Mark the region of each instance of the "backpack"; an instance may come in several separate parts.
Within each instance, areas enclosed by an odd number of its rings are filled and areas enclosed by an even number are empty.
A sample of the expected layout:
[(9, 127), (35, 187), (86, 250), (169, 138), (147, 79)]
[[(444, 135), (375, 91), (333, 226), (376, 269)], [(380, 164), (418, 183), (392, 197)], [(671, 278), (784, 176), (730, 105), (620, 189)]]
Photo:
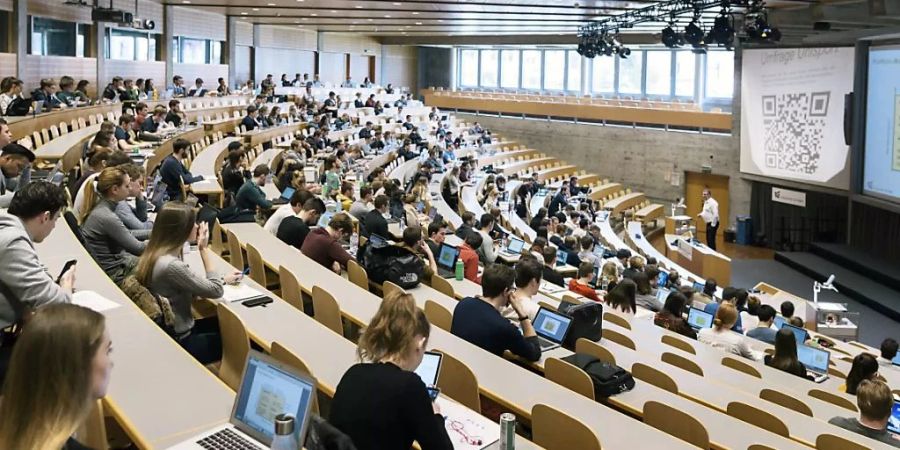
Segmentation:
[(9, 116), (26, 116), (30, 111), (32, 105), (31, 100), (22, 98), (23, 97), (17, 97), (7, 106), (6, 115)]
[(631, 374), (624, 369), (614, 364), (611, 364), (589, 355), (581, 353), (576, 353), (561, 359), (585, 371), (590, 377), (594, 384), (595, 396), (597, 400), (634, 389), (635, 382)]
[(599, 342), (602, 338), (602, 327), (603, 305), (597, 302), (588, 302), (575, 304), (564, 301), (560, 303), (559, 312), (567, 315), (572, 318), (572, 321), (562, 346), (574, 351), (577, 339), (584, 338), (593, 342)]
[(380, 284), (389, 281), (404, 289), (412, 289), (419, 285), (424, 275), (424, 263), (419, 256), (405, 248), (385, 243), (375, 244), (370, 241), (364, 248), (361, 263), (372, 281)]

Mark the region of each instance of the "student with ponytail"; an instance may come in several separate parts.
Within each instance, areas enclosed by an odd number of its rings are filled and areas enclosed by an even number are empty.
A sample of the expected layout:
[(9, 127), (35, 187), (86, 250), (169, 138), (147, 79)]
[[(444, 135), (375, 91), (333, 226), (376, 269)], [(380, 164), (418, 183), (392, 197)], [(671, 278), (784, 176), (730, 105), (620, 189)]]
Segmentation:
[(737, 321), (738, 315), (736, 307), (732, 303), (724, 302), (719, 307), (715, 316), (713, 328), (703, 328), (698, 334), (698, 341), (737, 355), (750, 359), (758, 360), (762, 357), (751, 349), (746, 338), (741, 334), (731, 331), (732, 328)]
[(87, 248), (100, 266), (116, 283), (121, 282), (137, 264), (137, 258), (144, 250), (146, 243), (139, 240), (136, 235), (146, 238), (151, 230), (129, 230), (116, 213), (117, 204), (126, 199), (130, 192), (131, 179), (125, 171), (118, 167), (107, 167), (96, 177), (95, 186), (86, 188), (86, 206), (81, 219), (82, 224), (81, 229), (85, 239)]
[(345, 373), (337, 387), (332, 404), (329, 422), (351, 438), (358, 450), (403, 450), (411, 448), (414, 440), (422, 450), (453, 449), (438, 406), (430, 400), (426, 387), (414, 371), (422, 361), (430, 332), (430, 326), (422, 310), (417, 307), (412, 296), (406, 293), (394, 292), (385, 296), (378, 311), (360, 337), (358, 345), (358, 355), (362, 362), (353, 366)]

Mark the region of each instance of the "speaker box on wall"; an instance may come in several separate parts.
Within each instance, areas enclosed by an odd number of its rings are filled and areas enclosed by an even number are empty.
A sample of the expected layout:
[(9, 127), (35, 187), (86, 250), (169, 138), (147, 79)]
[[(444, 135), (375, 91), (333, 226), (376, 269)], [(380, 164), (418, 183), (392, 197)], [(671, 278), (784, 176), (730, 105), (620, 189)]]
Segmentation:
[(852, 124), (853, 120), (853, 111), (854, 95), (852, 92), (845, 94), (843, 124), (844, 136), (845, 144), (849, 146), (852, 142), (853, 134)]

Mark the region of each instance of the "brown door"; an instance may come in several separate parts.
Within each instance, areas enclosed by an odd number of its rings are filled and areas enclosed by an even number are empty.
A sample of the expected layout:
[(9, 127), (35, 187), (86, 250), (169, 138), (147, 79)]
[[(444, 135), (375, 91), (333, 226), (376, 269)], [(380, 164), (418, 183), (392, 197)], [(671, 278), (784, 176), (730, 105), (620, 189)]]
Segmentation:
[(376, 83), (376, 75), (375, 77), (376, 69), (376, 61), (374, 56), (367, 57), (368, 61), (368, 77), (371, 83)]
[(686, 214), (694, 218), (698, 234), (697, 239), (706, 242), (706, 231), (705, 222), (697, 216), (701, 211), (703, 204), (702, 193), (704, 189), (710, 189), (713, 198), (719, 203), (720, 226), (717, 236), (717, 245), (723, 242), (724, 231), (729, 225), (730, 218), (729, 213), (729, 177), (722, 175), (685, 171), (685, 194)]

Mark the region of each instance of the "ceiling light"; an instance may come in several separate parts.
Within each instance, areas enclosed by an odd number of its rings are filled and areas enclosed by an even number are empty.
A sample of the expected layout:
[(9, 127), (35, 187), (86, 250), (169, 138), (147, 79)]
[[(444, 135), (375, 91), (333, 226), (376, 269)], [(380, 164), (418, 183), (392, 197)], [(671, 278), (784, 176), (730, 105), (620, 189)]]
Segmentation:
[(356, 5), (355, 8), (357, 9), (361, 9), (364, 7), (361, 5)]
[(316, 13), (311, 13), (310, 15), (314, 17), (316, 17), (319, 15)]
[(421, 13), (417, 12), (412, 12), (413, 15), (418, 15)]
[(249, 13), (245, 12), (241, 12), (241, 15), (246, 15)]
[(330, 10), (331, 13), (335, 13), (338, 11), (334, 10)]
[(253, 11), (259, 11), (259, 8), (252, 8)]
[(403, 4), (399, 2), (394, 2), (393, 5), (396, 6), (400, 6)]
[(189, 0), (182, 0), (182, 3), (185, 4), (189, 4), (192, 2)]
[(389, 18), (392, 16), (388, 15), (384, 15), (384, 18)]
[(661, 31), (661, 42), (668, 48), (676, 48), (681, 47), (684, 43), (684, 38), (682, 34), (677, 32), (674, 28), (676, 22), (672, 21), (668, 26)]
[(372, 20), (374, 19), (371, 18), (367, 19), (369, 22), (374, 21)]
[(271, 6), (276, 6), (276, 4), (274, 3), (269, 3), (266, 5)]
[(735, 36), (734, 18), (729, 11), (724, 8), (716, 18), (715, 17), (714, 23), (707, 36), (706, 41), (710, 43), (716, 43), (720, 46), (722, 46), (731, 51)]
[(415, 22), (415, 25), (422, 25), (422, 22)]
[(704, 46), (704, 33), (702, 29), (699, 25), (696, 18), (685, 27), (684, 32), (684, 40), (695, 48)]

